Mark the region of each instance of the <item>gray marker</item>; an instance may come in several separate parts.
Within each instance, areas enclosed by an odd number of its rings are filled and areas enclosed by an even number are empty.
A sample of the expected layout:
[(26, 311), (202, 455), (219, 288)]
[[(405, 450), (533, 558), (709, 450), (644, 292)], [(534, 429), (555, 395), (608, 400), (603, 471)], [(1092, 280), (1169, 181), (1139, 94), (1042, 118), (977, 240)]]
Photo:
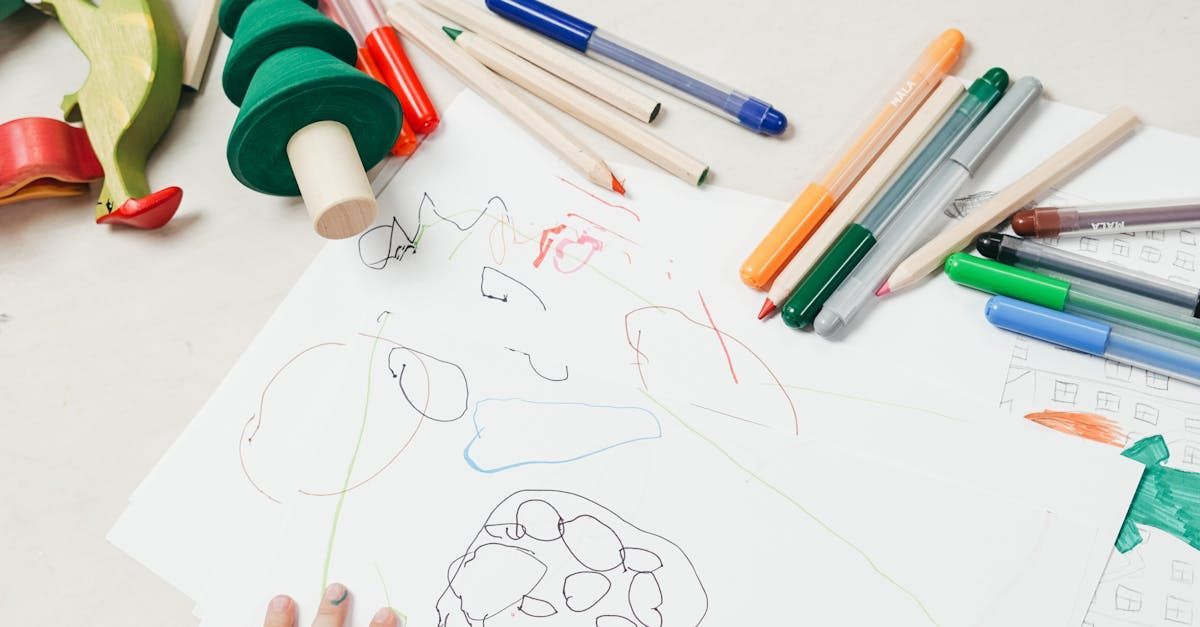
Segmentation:
[(814, 323), (815, 332), (823, 336), (832, 335), (848, 323), (877, 294), (882, 295), (888, 292), (884, 282), (904, 259), (939, 232), (953, 217), (944, 210), (992, 151), (1040, 97), (1042, 90), (1041, 82), (1032, 77), (1023, 77), (1015, 82), (993, 109), (948, 159), (939, 166), (903, 207), (879, 237), (879, 241), (852, 273), (825, 303)]
[(1070, 278), (1081, 279), (1145, 297), (1156, 301), (1181, 307), (1196, 317), (1200, 317), (1200, 290), (1163, 279), (1144, 273), (1089, 258), (1075, 253), (1058, 249), (1033, 241), (996, 233), (985, 233), (976, 240), (976, 249), (985, 257), (1052, 276), (1060, 274)]

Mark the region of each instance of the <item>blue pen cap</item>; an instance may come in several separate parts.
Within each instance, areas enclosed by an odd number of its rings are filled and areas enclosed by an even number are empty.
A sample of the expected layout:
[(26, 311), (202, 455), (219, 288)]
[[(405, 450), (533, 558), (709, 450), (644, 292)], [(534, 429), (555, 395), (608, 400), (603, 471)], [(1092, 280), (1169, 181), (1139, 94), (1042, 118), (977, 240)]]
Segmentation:
[(488, 8), (501, 17), (524, 26), (582, 52), (587, 52), (589, 39), (597, 28), (593, 25), (535, 0), (485, 0)]
[[(755, 131), (771, 135), (779, 135), (785, 131), (788, 123), (785, 115), (764, 101), (733, 91), (730, 95), (731, 104), (736, 105), (736, 110), (728, 111), (736, 116), (740, 124)], [(743, 102), (736, 103), (740, 98)]]
[(1064, 347), (1101, 357), (1106, 353), (1111, 326), (1105, 324), (1002, 296), (994, 296), (987, 303), (985, 311), (988, 321), (997, 327)]

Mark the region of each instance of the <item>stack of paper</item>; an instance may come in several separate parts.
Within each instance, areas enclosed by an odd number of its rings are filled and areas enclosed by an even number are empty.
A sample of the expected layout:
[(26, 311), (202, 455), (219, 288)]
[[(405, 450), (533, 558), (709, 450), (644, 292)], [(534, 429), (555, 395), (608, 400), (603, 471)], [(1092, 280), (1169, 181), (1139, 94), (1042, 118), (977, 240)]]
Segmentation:
[[(693, 190), (664, 175), (622, 166), (629, 199), (592, 190), (487, 104), (468, 92), (446, 111), (444, 123), (383, 193), (381, 224), (357, 239), (328, 245), (178, 441), (133, 494), (109, 539), (196, 600), (198, 615), (206, 625), (254, 624), (272, 594), (291, 593), (307, 611), (326, 581), (347, 583), (362, 614), (390, 604), (416, 625), (733, 625), (737, 624), (1078, 625), (1084, 620), (1142, 469), (1110, 447), (1069, 437), (1011, 415), (1005, 386), (1014, 340), (982, 322), (982, 296), (938, 279), (874, 312), (847, 340), (834, 343), (754, 319), (761, 297), (736, 281), (738, 261), (782, 209), (779, 203), (717, 188)], [(979, 188), (992, 189), (1011, 180), (1095, 120), (1095, 115), (1047, 103), (988, 165)], [(1098, 198), (1141, 192), (1084, 175), (1068, 188)], [(1139, 173), (1167, 137), (1145, 132), (1111, 158), (1137, 150)]]

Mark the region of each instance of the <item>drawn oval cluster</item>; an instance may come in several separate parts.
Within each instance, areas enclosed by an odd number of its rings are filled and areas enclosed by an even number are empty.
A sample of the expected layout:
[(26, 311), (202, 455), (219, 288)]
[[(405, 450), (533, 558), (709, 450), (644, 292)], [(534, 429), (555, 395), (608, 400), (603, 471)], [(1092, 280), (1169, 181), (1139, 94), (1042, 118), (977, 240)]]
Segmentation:
[(679, 547), (659, 536), (640, 530), (597, 503), (569, 492), (545, 491), (522, 491), (508, 497), (492, 513), (466, 552), (451, 563), (447, 575), (447, 587), (437, 604), (440, 627), (494, 627), (504, 625), (626, 627), (696, 627), (707, 613), (707, 596), (690, 561)]

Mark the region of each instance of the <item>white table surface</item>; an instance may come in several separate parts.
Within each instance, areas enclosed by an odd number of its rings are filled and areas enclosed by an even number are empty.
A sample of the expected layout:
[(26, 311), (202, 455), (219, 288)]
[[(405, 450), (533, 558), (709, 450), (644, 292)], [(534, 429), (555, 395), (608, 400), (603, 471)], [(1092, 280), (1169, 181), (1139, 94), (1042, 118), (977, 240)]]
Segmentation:
[[(92, 224), (91, 198), (39, 201), (0, 207), (0, 622), (7, 625), (193, 626), (192, 602), (103, 540), (136, 485), (186, 425), (321, 246), (296, 201), (261, 196), (241, 187), (228, 172), (223, 147), (236, 111), (220, 90), (219, 73), (211, 71), (204, 92), (187, 96), (150, 169), (152, 186), (180, 185), (185, 191), (182, 211), (166, 228), (151, 233), (111, 229)], [(712, 162), (715, 183), (787, 201), (839, 149), (883, 88), (927, 40), (949, 25), (962, 29), (970, 46), (957, 74), (973, 77), (995, 63), (1017, 76), (1033, 73), (1043, 81), (1049, 98), (1100, 111), (1129, 104), (1153, 125), (1200, 136), (1200, 4), (1193, 0), (1092, 0), (928, 0), (919, 3), (852, 0), (819, 3), (764, 0), (666, 2), (555, 0), (617, 32), (770, 101), (789, 115), (794, 127), (783, 140), (757, 137), (667, 96), (668, 110), (656, 126), (669, 140)], [(36, 12), (25, 10), (0, 24), (0, 121), (35, 115), (55, 117), (60, 98), (80, 85), (87, 65), (60, 28)], [(462, 87), (419, 50), (412, 55), (437, 103), (445, 107)], [(640, 163), (640, 159), (585, 129), (579, 132), (614, 162)], [(191, 2), (176, 0), (176, 13), (190, 23)], [(213, 61), (219, 71), (229, 43), (222, 38)]]

